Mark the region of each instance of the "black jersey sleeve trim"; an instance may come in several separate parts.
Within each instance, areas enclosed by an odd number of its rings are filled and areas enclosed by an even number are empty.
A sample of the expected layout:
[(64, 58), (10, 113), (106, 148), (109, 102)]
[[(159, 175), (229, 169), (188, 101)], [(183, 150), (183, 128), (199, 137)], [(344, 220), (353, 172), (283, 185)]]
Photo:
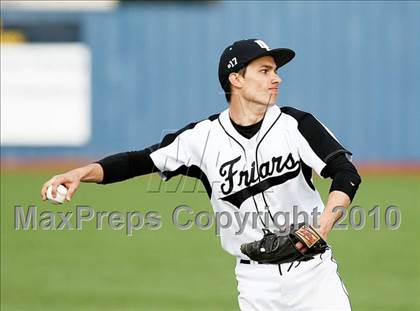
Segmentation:
[(153, 145), (148, 148), (151, 152), (153, 152), (161, 148), (163, 148), (167, 146), (173, 142), (179, 135), (188, 130), (192, 129), (199, 123), (205, 120), (208, 120), (213, 121), (217, 119), (219, 115), (220, 114), (216, 114), (211, 116), (206, 119), (195, 122), (189, 124), (177, 131), (173, 133), (170, 133), (164, 136), (164, 137), (160, 143)]
[(195, 165), (188, 166), (184, 165), (181, 165), (177, 170), (173, 171), (165, 171), (161, 173), (164, 177), (165, 175), (166, 180), (168, 180), (173, 177), (178, 175), (182, 175), (192, 177), (200, 180), (202, 183), (206, 191), (208, 196), (211, 197), (212, 191), (212, 189), (209, 181), (206, 175), (201, 169), (201, 168)]
[(351, 155), (351, 152), (344, 148), (329, 132), (312, 114), (302, 111), (292, 107), (282, 107), (281, 110), (286, 114), (294, 118), (298, 123), (298, 129), (301, 134), (308, 143), (317, 156), (325, 163), (327, 163), (335, 157), (343, 153)]

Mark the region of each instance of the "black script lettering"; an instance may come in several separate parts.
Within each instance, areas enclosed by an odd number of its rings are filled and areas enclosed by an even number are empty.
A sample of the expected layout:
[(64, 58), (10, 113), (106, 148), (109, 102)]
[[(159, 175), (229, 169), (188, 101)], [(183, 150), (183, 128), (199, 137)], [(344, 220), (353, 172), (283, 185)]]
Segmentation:
[[(221, 165), (219, 172), (222, 177), (226, 176), (225, 180), (227, 183), (227, 186), (225, 182), (221, 185), (221, 189), (223, 193), (224, 194), (229, 194), (233, 189), (233, 176), (236, 175), (237, 171), (235, 170), (234, 172), (233, 168), (234, 164), (240, 160), (242, 156), (238, 156), (238, 157), (225, 163)], [(227, 190), (224, 188), (228, 186)]]
[(284, 164), (284, 168), (285, 167), (288, 169), (293, 169), (296, 165), (296, 163), (291, 153), (290, 153), (287, 158)]
[[(295, 161), (291, 152), (285, 157), (280, 156), (278, 157), (272, 157), (271, 161), (264, 162), (256, 168), (256, 161), (251, 163), (251, 168), (248, 170), (245, 169), (239, 172), (239, 178), (237, 186), (241, 187), (242, 186), (249, 187), (253, 184), (261, 179), (272, 176), (274, 172), (281, 174), (285, 170), (290, 170), (294, 169), (299, 166), (299, 162)], [(221, 187), (223, 194), (228, 194), (232, 192), (234, 184), (234, 176), (238, 173), (238, 169), (234, 169), (234, 165), (240, 160), (241, 156), (240, 156), (223, 164), (220, 168), (220, 175), (225, 178), (225, 183), (222, 184)]]
[[(262, 163), (259, 168), (260, 176), (262, 178), (266, 178), (264, 177), (271, 176), (273, 174), (274, 168), (274, 162), (270, 169), (270, 162), (267, 161), (267, 162)], [(273, 159), (275, 159), (274, 157)]]

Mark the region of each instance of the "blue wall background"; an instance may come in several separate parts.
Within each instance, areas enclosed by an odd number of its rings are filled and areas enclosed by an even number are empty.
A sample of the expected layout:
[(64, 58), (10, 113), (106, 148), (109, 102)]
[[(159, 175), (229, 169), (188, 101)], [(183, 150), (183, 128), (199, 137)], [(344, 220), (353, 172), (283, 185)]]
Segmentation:
[(293, 61), (279, 71), (283, 79), (279, 104), (292, 106), (312, 112), (330, 128), (347, 148), (353, 151), (355, 160), (420, 160), (420, 2), (378, 2), (215, 2), (198, 4), (172, 3), (129, 5), (108, 12), (34, 12), (2, 11), (2, 22), (75, 21), (81, 24), (82, 38), (92, 49), (92, 136), (88, 145), (78, 148), (46, 148), (8, 147), (2, 148), (2, 157), (21, 157), (63, 156), (70, 157), (100, 157), (120, 151), (141, 149), (160, 140), (164, 132), (177, 129), (193, 121), (204, 118), (227, 107), (217, 79), (217, 67), (220, 54), (227, 45), (239, 39), (256, 37), (264, 39), (271, 47), (291, 47), (298, 54)]

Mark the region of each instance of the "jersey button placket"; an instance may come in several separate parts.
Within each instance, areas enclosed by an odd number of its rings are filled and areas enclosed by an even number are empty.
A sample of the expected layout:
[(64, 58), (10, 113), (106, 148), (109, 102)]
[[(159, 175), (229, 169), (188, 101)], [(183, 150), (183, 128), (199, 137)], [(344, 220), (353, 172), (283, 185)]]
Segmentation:
[[(246, 152), (247, 158), (247, 162), (246, 164), (248, 172), (250, 173), (249, 177), (251, 180), (251, 176), (253, 176), (252, 180), (258, 179), (258, 169), (255, 157), (256, 145), (254, 141), (250, 140), (247, 145)], [(254, 197), (254, 201), (256, 205), (255, 208), (255, 212), (258, 213), (264, 213), (266, 208), (262, 208), (266, 205), (263, 202), (261, 194), (257, 194), (252, 197)], [(264, 215), (257, 217), (262, 220), (261, 223), (264, 227), (265, 226)], [(255, 173), (251, 174), (252, 170), (252, 164), (254, 164), (254, 172)], [(255, 182), (254, 182), (250, 185), (252, 186)]]

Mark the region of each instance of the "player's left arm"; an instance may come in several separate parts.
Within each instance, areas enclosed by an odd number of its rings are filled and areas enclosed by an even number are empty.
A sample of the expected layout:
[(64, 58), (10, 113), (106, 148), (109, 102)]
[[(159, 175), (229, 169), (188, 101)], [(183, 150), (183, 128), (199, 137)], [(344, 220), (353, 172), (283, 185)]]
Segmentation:
[[(304, 163), (311, 167), (323, 178), (331, 178), (332, 182), (327, 202), (324, 210), (319, 219), (319, 227), (316, 228), (323, 237), (327, 238), (329, 233), (343, 212), (343, 208), (348, 208), (356, 193), (361, 182), (361, 178), (351, 160), (351, 152), (344, 148), (330, 130), (326, 127), (311, 114), (288, 108), (288, 112), (295, 117), (298, 122), (298, 129), (296, 139), (299, 153)], [(343, 207), (335, 209), (336, 206)]]
[(324, 239), (327, 239), (328, 235), (339, 218), (341, 217), (344, 210), (348, 208), (356, 193), (361, 182), (361, 178), (354, 165), (350, 162), (349, 157), (345, 154), (341, 154), (330, 160), (323, 170), (321, 172), (321, 177), (328, 177), (333, 178), (325, 208), (319, 219), (319, 226), (318, 231)]
[[(342, 153), (331, 159), (321, 172), (321, 176), (325, 178), (332, 178), (332, 183), (325, 207), (319, 219), (319, 222), (317, 228), (315, 228), (322, 237), (327, 240), (329, 234), (340, 217), (341, 217), (344, 210), (348, 208), (356, 193), (361, 182), (361, 178), (357, 171), (356, 167), (350, 162), (349, 158), (346, 154)], [(302, 243), (298, 242), (296, 246), (303, 254), (306, 250)]]

